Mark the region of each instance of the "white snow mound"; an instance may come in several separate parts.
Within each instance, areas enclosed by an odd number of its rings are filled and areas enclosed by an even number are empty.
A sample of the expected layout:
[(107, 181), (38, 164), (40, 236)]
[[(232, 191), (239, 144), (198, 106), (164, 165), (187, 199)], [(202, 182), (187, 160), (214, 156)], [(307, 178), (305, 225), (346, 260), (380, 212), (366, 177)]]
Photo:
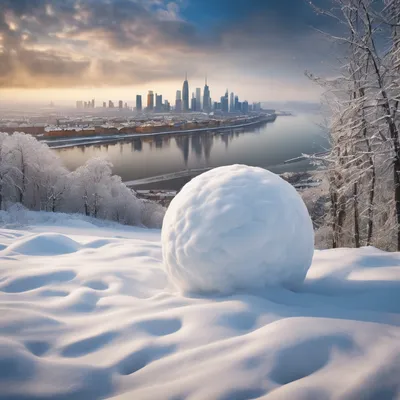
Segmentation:
[[(34, 235), (53, 232), (80, 245), (80, 251), (50, 257), (0, 252), (0, 400), (133, 400), (242, 400), (249, 399), (272, 400), (357, 400), (400, 400), (400, 253), (388, 253), (372, 248), (315, 251), (313, 262), (301, 287), (295, 292), (278, 286), (268, 290), (256, 290), (221, 296), (188, 296), (171, 289), (167, 274), (162, 267), (161, 231), (119, 225), (81, 216), (91, 227), (74, 220), (68, 225), (65, 215), (46, 216), (44, 212), (30, 212), (19, 221), (16, 214), (5, 219), (24, 229), (6, 229), (0, 224), (0, 248), (4, 249), (30, 242)], [(36, 221), (35, 225), (26, 226), (26, 221)]]
[(195, 178), (186, 185), (171, 203), (165, 216), (162, 229), (162, 247), (165, 267), (172, 281), (184, 292), (217, 292), (228, 293), (237, 289), (247, 289), (277, 285), (293, 288), (302, 283), (311, 264), (314, 250), (314, 238), (312, 222), (302, 199), (291, 185), (276, 175), (264, 169), (242, 165), (233, 165), (214, 169)]
[(34, 235), (23, 238), (17, 241), (3, 250), (3, 254), (16, 253), (26, 255), (47, 256), (62, 255), (76, 252), (81, 248), (80, 244), (76, 242), (67, 236), (56, 233), (43, 233)]

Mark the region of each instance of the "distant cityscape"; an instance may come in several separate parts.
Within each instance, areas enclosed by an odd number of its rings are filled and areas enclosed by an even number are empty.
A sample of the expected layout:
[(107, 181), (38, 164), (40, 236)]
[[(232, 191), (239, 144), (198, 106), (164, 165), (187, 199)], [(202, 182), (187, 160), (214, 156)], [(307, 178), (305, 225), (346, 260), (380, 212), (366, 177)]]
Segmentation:
[(274, 109), (267, 109), (260, 103), (249, 104), (248, 101), (240, 101), (239, 96), (227, 90), (217, 101), (212, 101), (210, 88), (206, 76), (203, 90), (199, 87), (194, 89), (190, 98), (189, 83), (186, 74), (181, 90), (176, 91), (175, 104), (171, 105), (168, 100), (164, 100), (162, 95), (149, 90), (145, 100), (137, 93), (135, 108), (122, 100), (115, 102), (111, 100), (97, 104), (95, 99), (87, 101), (77, 100), (75, 110), (58, 108), (51, 102), (49, 107), (38, 111), (8, 112), (8, 116), (0, 117), (0, 131), (11, 133), (15, 131), (21, 131), (45, 139), (80, 137), (87, 141), (91, 138), (95, 140), (112, 140), (116, 135), (135, 136), (169, 134), (183, 132), (219, 131), (247, 127), (274, 121), (278, 115)]
[[(239, 96), (234, 94), (234, 92), (229, 93), (228, 88), (223, 96), (221, 96), (219, 101), (213, 101), (206, 77), (203, 92), (203, 96), (201, 88), (196, 88), (195, 92), (191, 92), (193, 97), (189, 98), (189, 83), (186, 75), (183, 83), (182, 90), (176, 90), (175, 104), (173, 105), (167, 100), (163, 100), (162, 94), (158, 94), (151, 90), (148, 90), (146, 106), (143, 106), (143, 102), (142, 95), (136, 95), (136, 107), (130, 107), (127, 103), (120, 99), (116, 105), (112, 100), (102, 103), (102, 108), (137, 111), (139, 113), (144, 112), (165, 113), (172, 112), (179, 113), (198, 112), (223, 114), (230, 113), (238, 113), (247, 114), (250, 112), (256, 112), (261, 110), (261, 103), (257, 103), (249, 104), (248, 101), (240, 101)], [(76, 109), (92, 109), (96, 108), (96, 104), (95, 99), (87, 101), (77, 100), (76, 105)]]

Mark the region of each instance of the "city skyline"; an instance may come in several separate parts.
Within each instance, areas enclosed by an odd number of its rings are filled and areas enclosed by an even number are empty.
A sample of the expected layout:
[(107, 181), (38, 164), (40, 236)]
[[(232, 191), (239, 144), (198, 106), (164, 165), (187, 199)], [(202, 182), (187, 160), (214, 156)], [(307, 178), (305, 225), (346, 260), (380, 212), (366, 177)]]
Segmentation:
[[(221, 93), (234, 81), (238, 92), (252, 101), (285, 100), (317, 100), (321, 91), (304, 77), (304, 70), (309, 69), (317, 73), (332, 74), (334, 62), (331, 49), (324, 38), (313, 29), (332, 30), (332, 22), (316, 14), (306, 2), (289, 0), (254, 1), (250, 2), (221, 0), (216, 4), (210, 0), (160, 1), (130, 0), (72, 0), (65, 2), (60, 0), (27, 2), (23, 0), (3, 0), (0, 21), (0, 99), (11, 101), (51, 101), (60, 104), (79, 98), (116, 99), (120, 97), (131, 100), (130, 93), (146, 93), (149, 88), (157, 86), (167, 98), (172, 99), (185, 71), (190, 71), (198, 77), (205, 69), (213, 76), (215, 92)], [(327, 6), (330, 0), (316, 0), (318, 6)], [(199, 83), (193, 82), (193, 87), (202, 87)]]
[[(245, 106), (242, 110), (242, 102), (239, 102), (239, 97), (232, 92), (228, 98), (228, 89), (226, 89), (224, 96), (216, 97), (214, 102), (211, 96), (210, 88), (208, 84), (208, 78), (206, 73), (205, 77), (203, 91), (201, 87), (197, 87), (190, 91), (188, 76), (186, 71), (182, 87), (182, 90), (176, 90), (175, 101), (171, 108), (171, 102), (167, 99), (163, 100), (163, 94), (158, 93), (153, 90), (148, 90), (146, 96), (146, 106), (143, 107), (143, 94), (136, 94), (136, 99), (134, 105), (119, 99), (117, 103), (112, 100), (108, 100), (108, 107), (105, 101), (99, 102), (98, 108), (106, 108), (131, 109), (139, 112), (144, 111), (150, 111), (161, 112), (174, 110), (176, 112), (203, 111), (201, 112), (221, 111), (225, 113), (232, 112), (248, 112), (249, 108), (249, 102), (244, 99)], [(76, 100), (75, 104), (77, 109), (95, 108), (96, 99), (86, 101), (82, 100)], [(253, 105), (261, 103), (259, 102), (253, 102)]]

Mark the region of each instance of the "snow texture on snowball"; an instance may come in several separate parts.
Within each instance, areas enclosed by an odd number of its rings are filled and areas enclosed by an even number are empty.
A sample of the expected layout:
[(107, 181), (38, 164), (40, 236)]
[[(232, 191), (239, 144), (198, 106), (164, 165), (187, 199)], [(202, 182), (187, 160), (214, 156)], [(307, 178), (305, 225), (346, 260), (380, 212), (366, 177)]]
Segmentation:
[(296, 190), (288, 183), (278, 176), (264, 169), (242, 165), (233, 165), (214, 169), (192, 179), (172, 201), (165, 216), (162, 229), (162, 246), (165, 267), (172, 281), (184, 292), (214, 292), (229, 293), (237, 289), (251, 289), (274, 285), (281, 285), (290, 289), (302, 283), (311, 264), (314, 250), (314, 236), (312, 223), (306, 207)]

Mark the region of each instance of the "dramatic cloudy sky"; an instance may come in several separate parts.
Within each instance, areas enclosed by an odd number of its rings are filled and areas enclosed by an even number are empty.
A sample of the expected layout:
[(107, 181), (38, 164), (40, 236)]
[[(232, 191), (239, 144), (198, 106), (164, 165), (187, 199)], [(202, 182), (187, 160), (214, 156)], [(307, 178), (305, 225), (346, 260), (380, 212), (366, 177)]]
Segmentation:
[[(319, 92), (304, 76), (305, 69), (321, 74), (331, 74), (334, 63), (331, 46), (315, 29), (333, 30), (333, 21), (315, 14), (305, 0), (45, 0), (0, 0), (0, 100), (29, 100), (38, 99), (62, 102), (95, 97), (99, 101), (113, 99), (134, 100), (136, 93), (145, 93), (150, 89), (163, 94), (173, 100), (176, 89), (180, 89), (187, 70), (191, 90), (204, 83), (204, 74), (208, 74), (212, 97), (220, 96), (226, 87), (251, 101), (264, 100), (316, 100)], [(316, 0), (316, 4), (325, 6), (328, 0)]]

